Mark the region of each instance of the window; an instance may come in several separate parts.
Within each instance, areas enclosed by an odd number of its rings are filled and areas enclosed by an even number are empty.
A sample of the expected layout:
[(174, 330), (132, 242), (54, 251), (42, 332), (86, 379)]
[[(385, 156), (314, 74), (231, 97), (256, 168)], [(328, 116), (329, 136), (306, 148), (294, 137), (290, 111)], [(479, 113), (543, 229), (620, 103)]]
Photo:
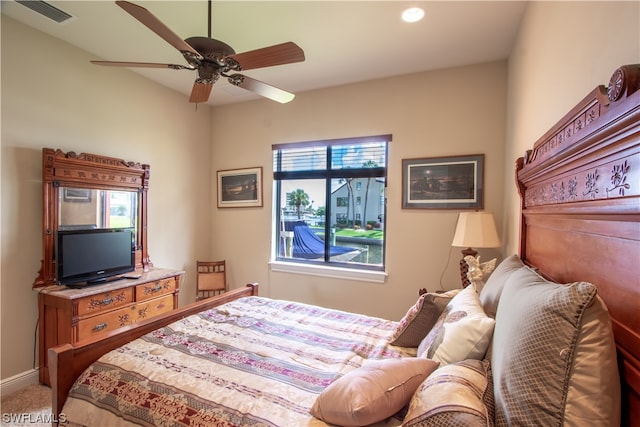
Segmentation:
[(385, 197), (388, 143), (392, 140), (390, 135), (273, 145), (275, 215), (274, 229), (275, 233), (274, 246), (275, 259), (293, 262), (329, 265), (361, 269), (384, 270), (385, 250)]

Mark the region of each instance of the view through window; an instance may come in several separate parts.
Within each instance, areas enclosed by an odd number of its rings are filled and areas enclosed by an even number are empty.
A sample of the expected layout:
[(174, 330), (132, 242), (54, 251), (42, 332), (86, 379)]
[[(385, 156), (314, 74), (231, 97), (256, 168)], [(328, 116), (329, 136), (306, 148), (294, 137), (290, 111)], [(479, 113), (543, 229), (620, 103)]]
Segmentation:
[(273, 145), (274, 191), (277, 205), (275, 222), (276, 242), (276, 259), (298, 262), (332, 264), (356, 268), (383, 270), (385, 257), (385, 197), (388, 143), (392, 140), (390, 135)]

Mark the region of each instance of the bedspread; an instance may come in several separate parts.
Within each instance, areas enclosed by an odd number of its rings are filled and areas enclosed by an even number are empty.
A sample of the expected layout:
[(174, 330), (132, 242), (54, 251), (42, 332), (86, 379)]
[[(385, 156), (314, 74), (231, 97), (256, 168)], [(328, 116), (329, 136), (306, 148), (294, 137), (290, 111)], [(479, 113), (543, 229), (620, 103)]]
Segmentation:
[[(70, 425), (109, 426), (133, 424), (161, 426), (177, 425), (208, 426), (316, 426), (326, 425), (308, 413), (319, 393), (339, 377), (361, 365), (365, 359), (393, 358), (415, 356), (415, 349), (390, 346), (388, 342), (397, 322), (293, 302), (257, 297), (245, 297), (189, 317), (157, 330), (103, 356), (80, 376), (72, 388), (63, 412)], [(400, 424), (400, 420), (391, 418), (386, 424)]]

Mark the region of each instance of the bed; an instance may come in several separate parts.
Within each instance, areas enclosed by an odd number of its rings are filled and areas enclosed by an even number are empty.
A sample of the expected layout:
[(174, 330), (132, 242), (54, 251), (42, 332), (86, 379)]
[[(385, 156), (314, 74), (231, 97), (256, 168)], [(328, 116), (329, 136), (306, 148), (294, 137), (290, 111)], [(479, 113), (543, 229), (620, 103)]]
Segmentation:
[[(640, 65), (617, 68), (607, 87), (599, 85), (532, 146), (516, 163), (516, 180), (521, 199), (520, 251), (501, 262), (488, 277), (479, 276), (470, 259), (473, 286), (445, 295), (425, 293), (399, 322), (260, 297), (256, 283), (180, 309), (166, 316), (119, 331), (100, 341), (79, 346), (63, 345), (49, 350), (54, 412), (71, 424), (111, 425), (117, 421), (130, 421), (144, 425), (327, 425), (372, 425), (371, 413), (332, 413), (348, 404), (357, 390), (370, 390), (387, 381), (387, 372), (409, 374), (382, 390), (394, 395), (382, 404), (369, 394), (364, 406), (385, 407), (385, 416), (375, 422), (380, 425), (451, 425), (451, 419), (469, 425), (523, 425), (543, 419), (537, 425), (638, 425), (640, 414), (640, 273)], [(440, 351), (451, 335), (444, 325), (464, 324), (453, 302), (463, 303), (460, 295), (480, 302), (487, 313), (494, 295), (493, 313), (467, 324), (494, 326), (481, 336), (487, 346), (461, 361), (450, 364)], [(559, 352), (550, 341), (565, 338), (558, 325), (526, 318), (527, 334), (513, 320), (536, 311), (550, 300), (563, 305), (562, 294), (576, 311), (559, 320), (571, 326)], [(441, 307), (420, 337), (402, 340), (427, 302)], [(530, 351), (552, 367), (529, 363), (528, 354), (517, 353), (529, 338), (542, 335)], [(539, 379), (542, 386), (528, 402), (518, 391)], [(464, 408), (456, 396), (470, 392), (478, 405)], [(514, 381), (508, 367), (535, 378)], [(598, 339), (604, 347), (593, 347), (591, 328), (599, 331)], [(575, 399), (583, 387), (593, 387), (591, 394)], [(446, 393), (451, 387), (465, 387), (464, 392)], [(542, 394), (553, 400), (539, 406)], [(516, 405), (515, 415), (503, 408)], [(532, 279), (520, 287), (521, 277)], [(491, 294), (498, 282), (500, 293)], [(540, 289), (553, 291), (549, 298)], [(464, 319), (473, 319), (467, 310)]]

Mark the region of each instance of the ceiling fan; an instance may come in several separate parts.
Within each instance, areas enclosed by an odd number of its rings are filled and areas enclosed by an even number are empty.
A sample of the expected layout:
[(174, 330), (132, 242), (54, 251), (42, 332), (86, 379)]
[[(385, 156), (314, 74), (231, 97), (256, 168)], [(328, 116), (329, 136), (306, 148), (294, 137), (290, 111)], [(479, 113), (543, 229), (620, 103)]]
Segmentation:
[(239, 73), (241, 71), (305, 61), (304, 51), (293, 42), (287, 42), (237, 54), (232, 47), (221, 41), (211, 38), (211, 0), (209, 0), (208, 27), (208, 37), (199, 36), (182, 39), (145, 8), (126, 1), (119, 0), (115, 3), (174, 47), (183, 55), (188, 65), (134, 62), (100, 61), (90, 61), (94, 64), (108, 66), (155, 68), (167, 68), (175, 70), (196, 70), (198, 75), (192, 89), (189, 102), (199, 103), (208, 101), (214, 84), (221, 76), (227, 78), (229, 83), (277, 102), (284, 103), (291, 101), (296, 95)]

